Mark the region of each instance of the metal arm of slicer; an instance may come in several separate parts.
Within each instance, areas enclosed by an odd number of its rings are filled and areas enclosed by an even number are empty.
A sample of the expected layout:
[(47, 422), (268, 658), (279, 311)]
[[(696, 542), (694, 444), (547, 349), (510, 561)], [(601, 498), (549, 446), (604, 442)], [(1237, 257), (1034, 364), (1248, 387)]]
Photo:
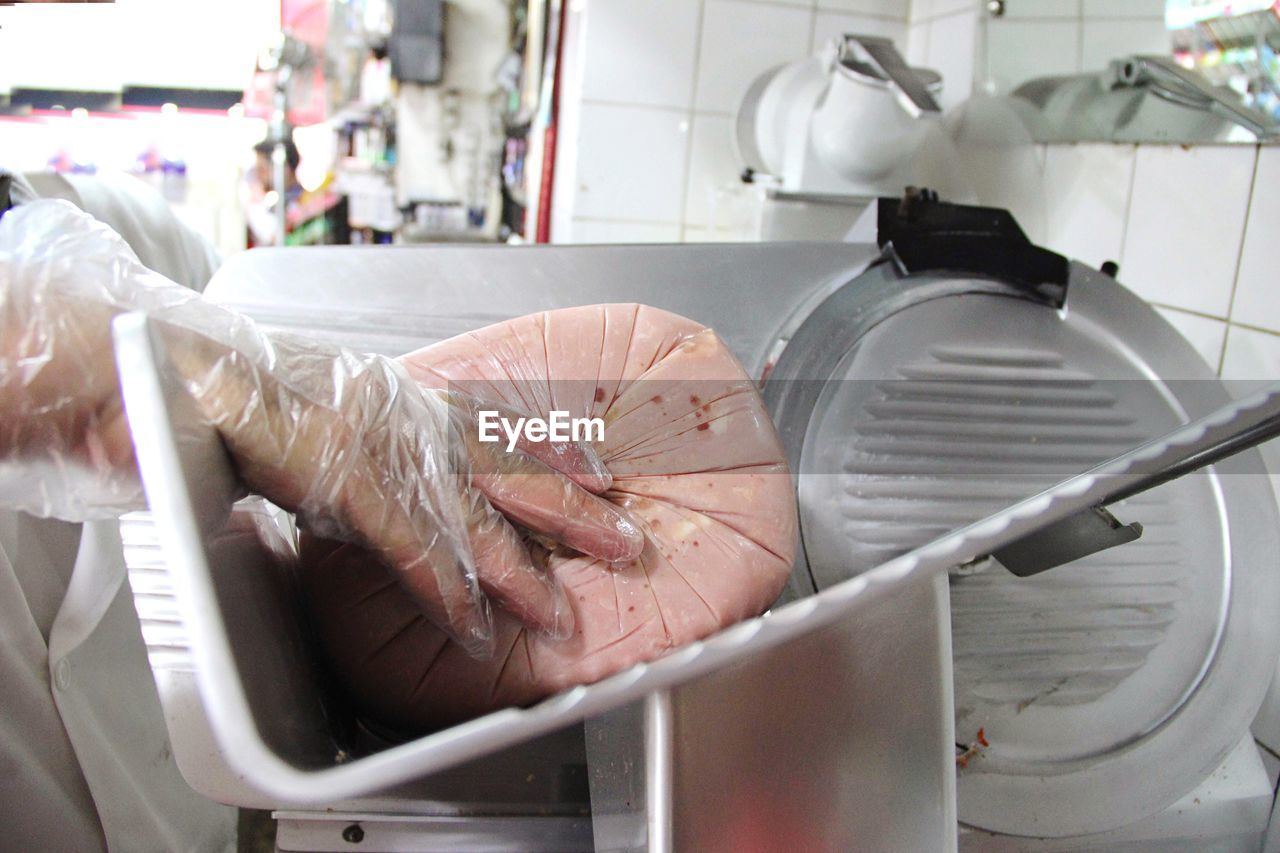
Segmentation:
[(1266, 120), (1264, 116), (1234, 102), (1224, 93), (1206, 83), (1199, 75), (1180, 66), (1167, 56), (1135, 55), (1124, 59), (1113, 60), (1109, 66), (1110, 87), (1149, 87), (1152, 93), (1168, 101), (1186, 107), (1210, 112), (1247, 129), (1262, 140), (1280, 135), (1280, 128)]
[(1140, 480), (1119, 487), (1096, 505), (1051, 524), (994, 552), (990, 556), (1015, 575), (1026, 577), (1057, 567), (1097, 552), (1136, 540), (1142, 535), (1142, 525), (1135, 523), (1125, 524), (1116, 519), (1107, 507), (1261, 444), (1280, 435), (1280, 383), (1268, 391), (1271, 400), (1260, 416), (1220, 441), (1208, 446), (1195, 448), (1161, 470)]
[(844, 37), (838, 59), (842, 62), (851, 56), (851, 46), (856, 44), (869, 59), (871, 65), (893, 84), (905, 97), (912, 114), (917, 117), (923, 113), (941, 113), (941, 108), (924, 83), (914, 72), (890, 39), (872, 36), (849, 34)]

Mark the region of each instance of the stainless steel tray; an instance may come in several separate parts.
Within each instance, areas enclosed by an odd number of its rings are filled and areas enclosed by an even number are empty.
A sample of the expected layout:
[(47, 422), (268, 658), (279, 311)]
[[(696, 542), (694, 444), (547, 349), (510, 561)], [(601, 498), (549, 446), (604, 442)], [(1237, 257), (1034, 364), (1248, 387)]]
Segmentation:
[(274, 666), (277, 658), (249, 657), (251, 651), (235, 641), (228, 580), (218, 585), (211, 562), (207, 534), (219, 528), (230, 504), (231, 469), (214, 433), (196, 420), (177, 383), (166, 370), (164, 355), (145, 318), (131, 315), (117, 319), (115, 336), (124, 397), (146, 489), (177, 588), (177, 600), (189, 637), (200, 693), (214, 733), (231, 767), (257, 788), (290, 802), (327, 803), (387, 788), (530, 739), (749, 662), (825, 630), (852, 624), (920, 584), (931, 584), (952, 567), (991, 552), (1046, 525), (1105, 501), (1109, 494), (1143, 480), (1280, 412), (1280, 389), (1272, 389), (1239, 401), (995, 514), (849, 580), (679, 650), (660, 660), (638, 666), (593, 685), (575, 688), (529, 708), (504, 710), (344, 764), (325, 750), (325, 741), (304, 726), (282, 732), (266, 710), (279, 707), (280, 684), (296, 681)]

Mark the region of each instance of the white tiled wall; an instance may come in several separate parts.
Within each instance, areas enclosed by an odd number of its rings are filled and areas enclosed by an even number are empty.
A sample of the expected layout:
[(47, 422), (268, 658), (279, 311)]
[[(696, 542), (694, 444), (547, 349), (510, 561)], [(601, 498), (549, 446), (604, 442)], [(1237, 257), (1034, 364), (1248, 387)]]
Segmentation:
[(1280, 185), (1280, 147), (1247, 145), (1213, 146), (1076, 144), (1045, 147), (1044, 193), (1048, 218), (1044, 243), (1050, 248), (1095, 266), (1108, 259), (1120, 262), (1119, 280), (1155, 305), (1223, 377), (1235, 379), (1280, 378), (1280, 297), (1275, 236), (1280, 233), (1280, 203), (1273, 189)]
[(1170, 308), (1158, 307), (1157, 311), (1179, 331), (1182, 335), (1196, 350), (1206, 363), (1217, 369), (1221, 361), (1227, 332), (1227, 324), (1223, 321), (1189, 313)]
[(1280, 280), (1276, 241), (1280, 231), (1280, 164), (1280, 147), (1268, 147), (1260, 149), (1251, 204), (1243, 244), (1232, 316), (1243, 323), (1280, 333)]
[(728, 116), (706, 113), (694, 115), (692, 129), (691, 152), (683, 218), (685, 226), (704, 227), (710, 225), (716, 214), (716, 200), (722, 189), (733, 185), (740, 171), (733, 140), (734, 119)]
[(975, 66), (980, 54), (982, 20), (985, 14), (981, 0), (913, 0), (909, 11), (907, 49), (909, 62), (939, 71), (943, 78), (943, 92), (940, 100), (945, 110), (965, 101), (974, 91)]
[(680, 0), (646, 0), (643, 14), (635, 14), (635, 0), (590, 0), (581, 97), (589, 100), (684, 109), (688, 107), (693, 86), (700, 13), (699, 4)]
[(567, 88), (581, 93), (564, 106), (560, 164), (571, 160), (572, 185), (557, 184), (553, 237), (556, 242), (623, 242), (713, 239), (717, 199), (734, 190), (741, 167), (733, 143), (733, 117), (750, 83), (770, 68), (808, 56), (827, 38), (847, 31), (887, 35), (905, 49), (910, 0), (592, 0), (571, 4), (577, 52), (566, 65), (580, 80)]
[(1228, 318), (1255, 168), (1255, 147), (1205, 146), (1189, 148), (1156, 145), (1137, 148), (1126, 240), (1121, 260), (1125, 282), (1147, 300), (1215, 317)]
[(641, 107), (608, 103), (584, 102), (581, 106), (579, 140), (581, 154), (577, 161), (577, 190), (574, 205), (575, 217), (648, 222), (678, 222), (682, 214), (690, 119), (685, 111), (667, 108)]
[(1122, 55), (1138, 53), (1166, 54), (1170, 53), (1170, 38), (1161, 18), (1086, 18), (1082, 20), (1080, 71), (1095, 71), (1105, 69), (1111, 60)]
[[(1006, 92), (1030, 77), (1099, 67), (1115, 53), (1164, 48), (1163, 0), (1005, 0), (1005, 16), (992, 19), (983, 0), (644, 0), (581, 0), (571, 4), (576, 55), (566, 66), (573, 71), (560, 141), (562, 162), (568, 161), (564, 191), (558, 190), (553, 238), (560, 242), (577, 241), (576, 222), (611, 223), (608, 233), (620, 241), (648, 239), (675, 226), (683, 238), (702, 239), (716, 216), (715, 200), (731, 192), (741, 168), (733, 143), (733, 119), (744, 92), (763, 71), (814, 53), (826, 39), (844, 32), (865, 32), (892, 37), (913, 62), (941, 71), (944, 79), (942, 106), (952, 108), (977, 91)], [(1114, 216), (1115, 186), (1071, 215), (1078, 220), (1064, 225), (1081, 241), (1099, 228), (1092, 215), (1109, 208)], [(1048, 175), (1071, 173), (1070, 162), (1048, 163)], [(1103, 245), (1110, 256), (1119, 256), (1120, 246)], [(1183, 305), (1198, 310), (1222, 306)], [(602, 233), (588, 226), (582, 233)]]
[(1101, 144), (1047, 145), (1043, 189), (1046, 200), (1046, 230), (1055, 250), (1095, 266), (1109, 260), (1118, 261), (1121, 257), (1135, 158), (1134, 145)]

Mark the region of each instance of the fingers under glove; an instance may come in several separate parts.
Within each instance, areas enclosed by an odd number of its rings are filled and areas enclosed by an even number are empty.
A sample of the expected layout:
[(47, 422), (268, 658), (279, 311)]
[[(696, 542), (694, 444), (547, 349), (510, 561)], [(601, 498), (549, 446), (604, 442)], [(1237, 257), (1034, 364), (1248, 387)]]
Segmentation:
[(520, 415), (511, 409), (451, 394), (451, 404), (468, 416), (457, 427), (465, 437), (465, 448), (470, 461), (472, 481), (498, 511), (538, 533), (544, 534), (582, 553), (614, 564), (637, 559), (644, 545), (641, 529), (625, 511), (592, 493), (605, 491), (613, 483), (610, 474), (590, 446), (581, 442), (530, 442), (522, 437), (512, 452), (499, 443), (485, 443), (478, 441), (477, 410), (492, 407), (510, 419)]
[[(522, 431), (516, 436), (515, 450), (536, 460), (562, 474), (575, 484), (593, 494), (604, 493), (612, 484), (612, 477), (606, 466), (588, 444), (580, 441), (530, 441)], [(481, 410), (495, 411), (499, 417), (514, 423), (529, 414), (505, 405), (475, 398), (455, 391), (449, 391), (444, 394), (455, 410), (466, 416), (457, 423), (459, 430), (470, 430), (466, 434), (477, 440)], [(466, 443), (469, 454), (498, 452), (499, 447), (473, 440)]]
[(543, 570), (535, 566), (529, 552), (517, 531), (490, 503), (478, 489), (469, 485), (464, 488), (465, 498), (473, 506), (468, 522), (471, 548), (481, 588), (495, 602), (530, 628), (555, 639), (564, 639), (572, 633), (575, 619), (562, 586)]
[(298, 516), (313, 533), (367, 547), (392, 569), (429, 619), (475, 655), (492, 654), (493, 627), (486, 592), (532, 628), (558, 636), (567, 633), (571, 612), (551, 578), (535, 564), (507, 518), (582, 552), (615, 563), (635, 558), (644, 544), (639, 528), (625, 513), (596, 495), (610, 486), (609, 473), (588, 446), (571, 443), (522, 443), (516, 452), (478, 441), (472, 404), (458, 440), (454, 406), (415, 384), (394, 361), (287, 336), (265, 334), (249, 319), (205, 301), (142, 266), (118, 236), (68, 204), (35, 202), (7, 214), (0, 226), (0, 352), (0, 402), (7, 417), (0, 419), (0, 465), (36, 456), (72, 473), (63, 487), (40, 497), (36, 510), (65, 517), (91, 517), (87, 496), (98, 481), (108, 484), (109, 512), (135, 507), (141, 495), (109, 356), (109, 319), (124, 311), (143, 311), (151, 318), (192, 397), (226, 444), (245, 485)]
[(253, 361), (236, 365), (214, 353), (215, 365), (186, 364), (184, 373), (205, 378), (191, 387), (222, 435), (246, 485), (296, 513), (312, 533), (361, 545), (377, 554), (433, 622), (478, 658), (492, 654), (492, 615), (481, 589), (472, 552), (469, 525), (472, 508), (459, 497), (457, 483), (465, 474), (465, 459), (456, 460), (448, 406), (436, 396), (425, 393), (386, 358), (317, 352), (310, 343), (280, 338), (271, 342), (272, 371), (261, 371)]
[(495, 507), (505, 515), (536, 532), (544, 534), (579, 552), (614, 564), (628, 562), (637, 558), (643, 549), (643, 533), (626, 513), (608, 502), (577, 487), (566, 477), (531, 460), (512, 460), (501, 452), (473, 462), (473, 481)]

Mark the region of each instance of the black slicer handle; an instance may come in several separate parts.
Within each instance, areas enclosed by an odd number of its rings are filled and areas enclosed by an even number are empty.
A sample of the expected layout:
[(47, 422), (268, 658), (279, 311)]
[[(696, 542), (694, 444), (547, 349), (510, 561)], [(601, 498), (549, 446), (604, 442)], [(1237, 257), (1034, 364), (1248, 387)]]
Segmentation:
[(877, 243), (881, 248), (891, 252), (908, 274), (931, 272), (959, 273), (996, 279), (1010, 283), (1024, 290), (1029, 297), (1057, 308), (1065, 305), (1070, 263), (1065, 257), (1032, 244), (1010, 213), (1002, 209), (941, 202), (934, 191), (909, 187), (902, 198), (878, 198), (877, 223)]

